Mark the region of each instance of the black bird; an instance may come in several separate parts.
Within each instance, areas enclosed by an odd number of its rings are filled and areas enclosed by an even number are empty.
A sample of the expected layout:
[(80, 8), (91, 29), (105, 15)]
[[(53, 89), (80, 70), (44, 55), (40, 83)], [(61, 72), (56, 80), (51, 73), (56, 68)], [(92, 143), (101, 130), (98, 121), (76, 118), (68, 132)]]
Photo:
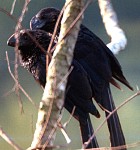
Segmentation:
[[(78, 121), (79, 121), (83, 143), (87, 141), (91, 136), (93, 133), (93, 129), (90, 118), (89, 113), (96, 116), (99, 119), (100, 115), (98, 111), (94, 105), (92, 101), (92, 98), (94, 95), (90, 79), (88, 75), (84, 69), (77, 61), (73, 59), (72, 63), (73, 69), (68, 78), (65, 95), (65, 102), (64, 106), (71, 114), (75, 105), (76, 107), (75, 111), (73, 115)], [(46, 50), (47, 50), (50, 42), (51, 36), (51, 34), (41, 30), (31, 30), (27, 29), (25, 30), (21, 30), (19, 34), (19, 39), (18, 48), (20, 53), (21, 59), (22, 60), (21, 65), (26, 68), (29, 72), (31, 72), (36, 81), (44, 88), (45, 87), (46, 79), (46, 53), (41, 50), (37, 43), (37, 42)], [(10, 46), (15, 47), (16, 43), (15, 34), (14, 34), (8, 39), (7, 44)], [(96, 136), (91, 142), (88, 147), (90, 148), (93, 147), (98, 147), (98, 142), (97, 144)], [(57, 43), (54, 41), (53, 45)]]
[[(88, 74), (91, 80), (94, 91), (94, 97), (97, 103), (102, 107), (110, 111), (114, 110), (115, 108), (114, 102), (112, 98), (112, 95), (110, 89), (109, 83), (113, 84), (114, 85), (119, 88), (120, 88), (119, 84), (117, 83), (115, 79), (116, 79), (124, 84), (129, 88), (133, 91), (133, 89), (129, 84), (125, 78), (122, 71), (121, 67), (118, 61), (113, 54), (108, 48), (102, 41), (100, 38), (99, 38), (92, 32), (86, 27), (83, 25), (81, 25), (76, 45), (75, 44), (74, 59), (79, 62)], [(33, 29), (39, 29), (44, 30), (48, 32), (53, 33), (56, 22), (60, 13), (60, 11), (54, 8), (46, 8), (42, 9), (31, 19), (30, 24), (30, 28)], [(111, 145), (112, 147), (116, 146), (125, 145), (125, 140), (120, 123), (117, 112), (107, 121), (110, 134)], [(57, 36), (59, 36), (60, 27), (60, 23), (59, 23), (57, 31)], [(108, 112), (105, 112), (106, 116), (108, 116)]]

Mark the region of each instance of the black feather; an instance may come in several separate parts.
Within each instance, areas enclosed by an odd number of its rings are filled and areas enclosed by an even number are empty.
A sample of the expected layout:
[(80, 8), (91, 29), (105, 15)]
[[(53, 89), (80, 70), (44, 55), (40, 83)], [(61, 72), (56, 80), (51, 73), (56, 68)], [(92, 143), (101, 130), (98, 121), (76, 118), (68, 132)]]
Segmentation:
[[(79, 122), (79, 123), (83, 125), (81, 128), (83, 131), (83, 127), (85, 129), (84, 132), (81, 132), (82, 136), (83, 143), (86, 142), (93, 133), (93, 128), (90, 119), (89, 113), (96, 116), (99, 119), (100, 115), (93, 103), (92, 98), (94, 94), (92, 90), (90, 79), (88, 75), (82, 66), (74, 59), (73, 59), (72, 63), (73, 69), (68, 78), (68, 80), (65, 95), (65, 102), (64, 106), (71, 114), (75, 105), (76, 107), (75, 111), (73, 115)], [(44, 88), (46, 83), (46, 52), (45, 54), (40, 48), (36, 42), (40, 44), (47, 51), (51, 37), (51, 34), (48, 33), (40, 30), (21, 30), (19, 34), (19, 40), (18, 47), (22, 60), (22, 66), (26, 68), (27, 70), (31, 72), (37, 82)], [(7, 43), (8, 43), (9, 46), (15, 46), (16, 44), (15, 34), (13, 34), (9, 39)], [(98, 145), (96, 138), (94, 138), (91, 142), (89, 146), (90, 147), (98, 147)], [(26, 38), (23, 36), (27, 36)]]
[[(113, 100), (111, 94), (110, 90), (109, 83), (111, 83), (117, 87), (120, 88), (118, 84), (115, 80), (115, 79), (119, 81), (125, 85), (132, 90), (134, 89), (130, 86), (130, 85), (126, 79), (123, 74), (122, 69), (118, 61), (111, 51), (109, 49), (102, 41), (101, 39), (96, 36), (96, 35), (83, 25), (81, 25), (77, 41), (75, 47), (74, 55), (74, 59), (79, 62), (87, 73), (90, 78), (95, 100), (103, 107), (111, 111), (115, 108)], [(57, 19), (60, 13), (60, 11), (54, 8), (44, 8), (38, 12), (36, 16), (35, 16), (31, 19), (30, 24), (31, 29), (39, 29), (44, 30), (48, 32), (53, 33), (56, 22)], [(118, 116), (116, 112), (113, 117), (108, 120), (108, 127), (110, 132), (111, 146), (114, 146), (125, 145), (125, 141)], [(59, 23), (57, 32), (57, 36), (59, 36), (60, 27), (60, 23)], [(117, 131), (120, 136), (120, 140), (113, 140), (117, 137)], [(43, 16), (43, 19), (40, 17)], [(53, 19), (54, 17), (55, 15), (55, 19)]]

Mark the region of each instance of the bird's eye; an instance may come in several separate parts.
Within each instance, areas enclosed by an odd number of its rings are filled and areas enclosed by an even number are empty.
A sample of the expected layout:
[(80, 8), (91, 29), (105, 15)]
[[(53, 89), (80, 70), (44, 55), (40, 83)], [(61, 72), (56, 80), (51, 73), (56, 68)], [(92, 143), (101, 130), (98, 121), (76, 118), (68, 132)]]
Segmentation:
[(38, 19), (44, 20), (45, 18), (45, 16), (42, 16)]

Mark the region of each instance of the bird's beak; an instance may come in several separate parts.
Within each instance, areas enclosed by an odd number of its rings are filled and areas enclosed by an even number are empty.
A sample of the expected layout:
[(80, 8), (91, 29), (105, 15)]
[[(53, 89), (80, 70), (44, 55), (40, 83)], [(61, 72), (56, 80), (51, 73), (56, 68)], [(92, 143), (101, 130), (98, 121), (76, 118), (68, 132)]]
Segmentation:
[(30, 26), (30, 28), (33, 30), (37, 29), (41, 29), (45, 24), (45, 21), (40, 20), (40, 19), (35, 16), (31, 19)]
[(16, 43), (15, 35), (13, 34), (7, 41), (7, 45), (13, 47), (15, 47)]

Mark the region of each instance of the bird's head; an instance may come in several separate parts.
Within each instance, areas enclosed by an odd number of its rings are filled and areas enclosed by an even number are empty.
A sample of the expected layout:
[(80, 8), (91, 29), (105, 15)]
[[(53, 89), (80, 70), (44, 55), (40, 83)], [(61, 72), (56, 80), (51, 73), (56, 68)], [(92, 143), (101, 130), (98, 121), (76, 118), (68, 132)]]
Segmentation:
[(11, 36), (8, 40), (7, 43), (8, 46), (15, 47), (17, 46), (19, 50), (25, 47), (26, 48), (31, 47), (35, 45), (33, 41), (34, 38), (36, 41), (36, 37), (34, 36), (34, 32), (28, 29), (23, 29), (25, 30), (21, 30), (17, 33), (15, 33), (12, 35)]
[(57, 21), (58, 17), (60, 13), (60, 11), (54, 8), (45, 8), (41, 9), (31, 20), (30, 23), (30, 27), (32, 30), (37, 29), (45, 30), (47, 32), (53, 33), (55, 25)]
[(15, 47), (17, 46), (18, 50), (19, 50), (21, 55), (24, 60), (28, 60), (26, 59), (36, 55), (37, 56), (39, 56), (41, 54), (45, 54), (47, 50), (52, 36), (51, 34), (41, 30), (37, 30), (23, 29), (25, 30), (21, 30), (18, 34), (16, 33), (15, 33), (8, 39), (7, 44), (8, 46)]

